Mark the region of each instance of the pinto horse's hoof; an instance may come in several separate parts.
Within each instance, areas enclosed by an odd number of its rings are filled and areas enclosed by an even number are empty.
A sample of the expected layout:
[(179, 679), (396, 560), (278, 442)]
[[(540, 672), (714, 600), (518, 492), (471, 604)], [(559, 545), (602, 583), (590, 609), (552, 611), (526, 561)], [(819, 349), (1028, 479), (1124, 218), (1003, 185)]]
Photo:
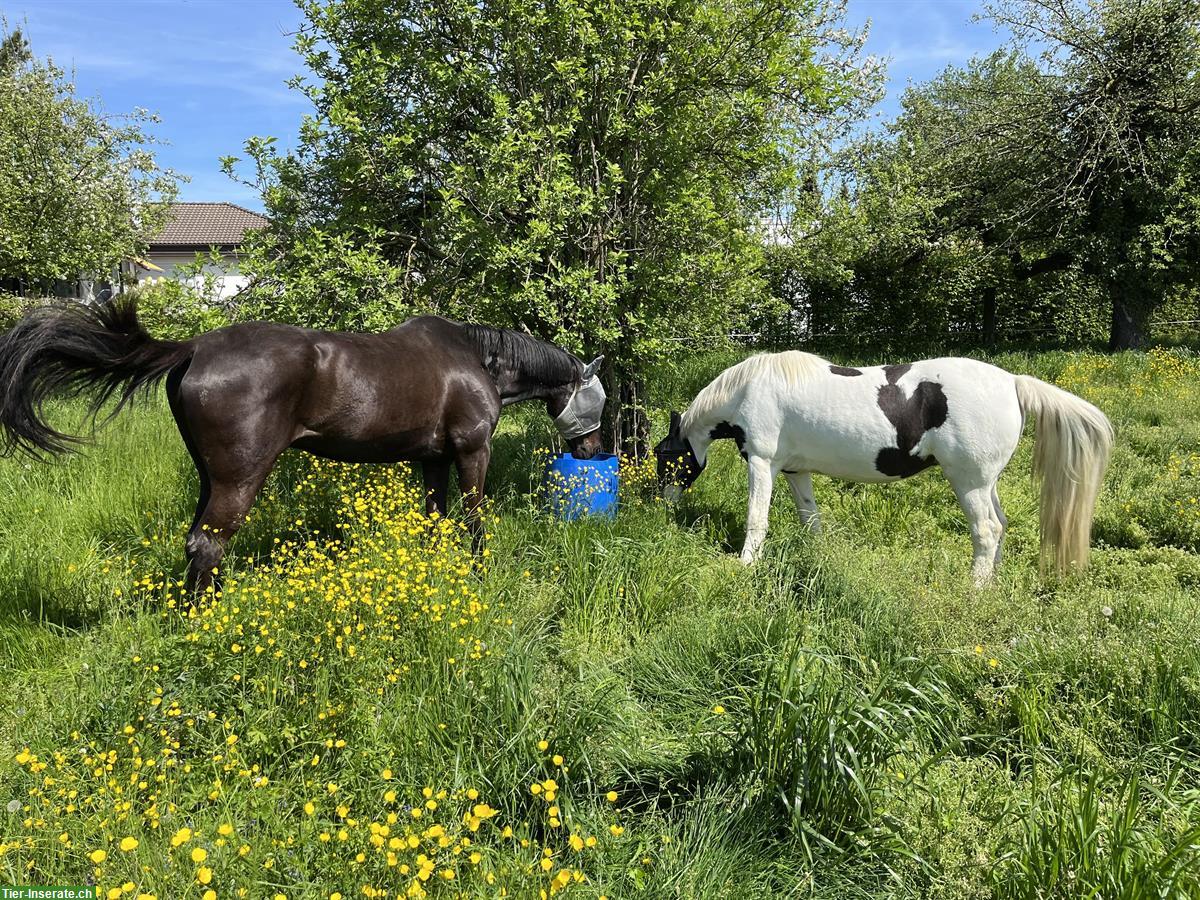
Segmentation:
[(983, 589), (994, 584), (996, 580), (994, 570), (984, 574), (972, 574), (972, 582), (973, 588), (977, 590)]

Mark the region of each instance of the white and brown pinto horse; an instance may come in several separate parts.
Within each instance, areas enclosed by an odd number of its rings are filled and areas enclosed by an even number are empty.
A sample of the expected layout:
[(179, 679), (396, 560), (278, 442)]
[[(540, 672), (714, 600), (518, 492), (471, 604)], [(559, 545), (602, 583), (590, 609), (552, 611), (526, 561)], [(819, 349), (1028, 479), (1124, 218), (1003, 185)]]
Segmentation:
[(995, 486), (1019, 442), (1026, 414), (1038, 421), (1033, 473), (1041, 478), (1041, 559), (1062, 573), (1086, 566), (1094, 504), (1113, 444), (1113, 426), (1099, 409), (1074, 395), (1032, 377), (1013, 374), (983, 362), (959, 357), (860, 369), (839, 366), (808, 353), (791, 351), (754, 356), (724, 371), (698, 394), (683, 416), (672, 412), (669, 435), (656, 446), (659, 478), (670, 501), (702, 472), (712, 440), (734, 439), (749, 469), (749, 508), (742, 562), (755, 561), (766, 535), (773, 482), (781, 472), (787, 477), (803, 522), (816, 531), (820, 526), (810, 476), (814, 472), (852, 481), (887, 482), (907, 477), (940, 464), (970, 524), (973, 547), (973, 575), (977, 583), (987, 582), (1000, 558), (1006, 524)]

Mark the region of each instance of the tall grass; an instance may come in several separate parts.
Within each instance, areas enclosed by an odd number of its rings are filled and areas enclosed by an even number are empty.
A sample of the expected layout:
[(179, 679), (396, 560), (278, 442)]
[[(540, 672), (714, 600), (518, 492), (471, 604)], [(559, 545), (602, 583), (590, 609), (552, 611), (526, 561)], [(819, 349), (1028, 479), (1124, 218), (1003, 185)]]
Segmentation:
[(1112, 898), (1116, 900), (1194, 895), (1200, 868), (1200, 793), (1193, 789), (1179, 791), (1180, 769), (1173, 769), (1160, 785), (1148, 782), (1136, 772), (1122, 776), (1070, 767), (1054, 771), (1051, 782), (1034, 794), (1030, 808), (1015, 812), (1015, 835), (1002, 852), (996, 878), (996, 895), (1005, 898)]
[[(456, 523), (431, 522), (416, 512), (419, 481), (404, 468), (330, 466), (287, 454), (235, 542), (224, 592), (189, 614), (177, 600), (196, 479), (163, 402), (121, 414), (86, 454), (49, 467), (18, 458), (0, 461), (0, 884), (95, 882), (115, 897), (489, 896), (674, 897), (1200, 897), (1200, 602), (1200, 360), (1184, 351), (1148, 354), (1006, 354), (995, 362), (1058, 383), (1098, 404), (1117, 424), (1118, 446), (1097, 506), (1093, 566), (1083, 576), (1047, 585), (1037, 575), (1037, 502), (1026, 439), (999, 486), (1012, 528), (998, 582), (979, 592), (969, 586), (970, 539), (951, 491), (936, 470), (894, 486), (860, 486), (815, 479), (827, 529), (818, 537), (801, 528), (786, 490), (778, 491), (764, 560), (747, 570), (730, 555), (745, 535), (745, 470), (733, 447), (715, 446), (706, 472), (676, 510), (657, 502), (643, 474), (627, 470), (618, 519), (563, 524), (542, 513), (536, 491), (553, 431), (540, 409), (507, 414), (497, 436), (487, 557), (471, 561)], [(703, 355), (655, 383), (657, 425), (735, 357)]]
[(824, 850), (854, 851), (860, 845), (889, 841), (892, 824), (878, 814), (893, 781), (906, 779), (906, 751), (920, 739), (926, 746), (943, 743), (945, 724), (938, 719), (946, 704), (944, 685), (912, 660), (886, 671), (872, 671), (859, 660), (833, 658), (797, 645), (768, 664), (758, 688), (747, 696), (742, 726), (734, 742), (730, 758), (731, 776), (744, 787), (747, 803), (766, 801), (784, 814), (811, 863)]

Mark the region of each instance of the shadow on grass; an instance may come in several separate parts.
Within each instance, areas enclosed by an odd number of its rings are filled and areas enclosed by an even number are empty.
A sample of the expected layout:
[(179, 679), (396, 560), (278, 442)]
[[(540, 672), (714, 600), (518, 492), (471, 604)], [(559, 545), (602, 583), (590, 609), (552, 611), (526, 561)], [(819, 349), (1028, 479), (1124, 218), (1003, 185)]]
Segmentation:
[(745, 515), (720, 504), (697, 497), (693, 498), (685, 496), (684, 500), (671, 512), (672, 518), (679, 527), (700, 533), (720, 547), (723, 552), (735, 555), (740, 553), (746, 534)]

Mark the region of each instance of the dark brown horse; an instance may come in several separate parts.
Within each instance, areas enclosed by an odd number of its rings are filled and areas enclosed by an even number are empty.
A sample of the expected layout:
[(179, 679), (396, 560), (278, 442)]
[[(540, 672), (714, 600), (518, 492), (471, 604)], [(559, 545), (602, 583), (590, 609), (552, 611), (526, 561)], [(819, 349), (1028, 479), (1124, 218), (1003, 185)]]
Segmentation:
[(491, 439), (503, 405), (541, 398), (576, 456), (586, 459), (599, 451), (598, 422), (605, 398), (596, 375), (601, 359), (587, 366), (567, 352), (519, 333), (423, 315), (380, 335), (328, 332), (267, 323), (237, 324), (184, 341), (155, 340), (140, 326), (133, 302), (122, 298), (100, 307), (69, 303), (33, 309), (0, 342), (0, 451), (26, 450), (35, 456), (72, 450), (82, 440), (46, 425), (41, 408), (48, 397), (92, 394), (91, 417), (116, 393), (117, 411), (137, 393), (165, 377), (170, 408), (200, 477), (199, 503), (186, 541), (189, 583), (200, 591), (209, 585), (225, 551), (281, 453), (290, 446), (334, 460), (379, 463), (420, 461), (431, 512), (446, 513), (450, 465), (456, 466), (472, 533), (478, 543), (479, 513), (491, 451)]

